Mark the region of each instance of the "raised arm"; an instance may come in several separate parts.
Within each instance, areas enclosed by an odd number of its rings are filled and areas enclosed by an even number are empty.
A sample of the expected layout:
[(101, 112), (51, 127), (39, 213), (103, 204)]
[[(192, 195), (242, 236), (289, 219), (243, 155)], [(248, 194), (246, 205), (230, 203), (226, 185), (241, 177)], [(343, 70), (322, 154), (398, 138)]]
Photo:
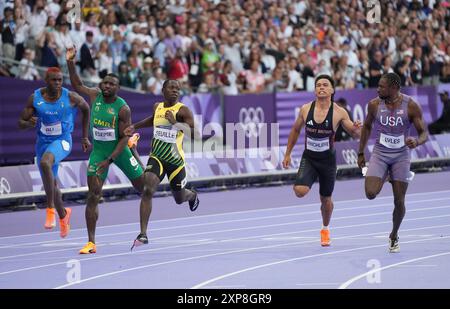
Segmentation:
[(91, 145), (89, 139), (89, 120), (90, 116), (89, 111), (90, 111), (89, 106), (83, 97), (82, 97), (76, 93), (71, 91), (69, 94), (71, 102), (72, 102), (73, 106), (76, 106), (81, 111), (82, 117), (82, 143), (83, 151), (85, 152), (89, 149)]
[(18, 125), (20, 129), (27, 129), (35, 127), (37, 121), (37, 117), (33, 117), (35, 110), (33, 106), (34, 94), (32, 94), (28, 99), (25, 107), (23, 110), (19, 119)]
[(304, 114), (308, 105), (308, 104), (301, 106), (301, 108), (299, 114), (290, 132), (288, 139), (288, 143), (284, 159), (282, 163), (284, 168), (288, 168), (290, 164), (291, 160), (291, 153), (295, 145), (296, 144), (302, 128), (304, 125)]
[(67, 49), (66, 53), (66, 57), (69, 74), (72, 87), (79, 93), (88, 96), (91, 102), (95, 100), (96, 97), (101, 90), (97, 88), (91, 88), (84, 85), (81, 79), (77, 74), (74, 60), (76, 53), (75, 46)]
[(361, 168), (365, 167), (365, 163), (364, 150), (366, 146), (371, 133), (373, 123), (375, 119), (377, 111), (378, 104), (376, 100), (373, 100), (369, 102), (368, 111), (368, 113), (363, 125), (361, 132), (358, 155), (358, 166)]
[(428, 138), (428, 133), (425, 125), (423, 119), (422, 112), (420, 107), (417, 103), (410, 99), (408, 106), (408, 113), (410, 121), (416, 129), (418, 133), (418, 138), (408, 137), (406, 139), (406, 145), (410, 148), (414, 148), (421, 144), (425, 143)]

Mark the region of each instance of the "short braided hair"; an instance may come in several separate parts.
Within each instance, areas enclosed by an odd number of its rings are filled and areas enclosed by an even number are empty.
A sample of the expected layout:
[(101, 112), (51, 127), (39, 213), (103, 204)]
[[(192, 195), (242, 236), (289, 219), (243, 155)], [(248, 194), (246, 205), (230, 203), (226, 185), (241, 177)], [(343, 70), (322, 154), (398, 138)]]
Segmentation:
[(392, 86), (398, 89), (400, 89), (401, 85), (401, 80), (399, 75), (393, 72), (389, 73), (387, 73), (381, 76), (383, 77), (380, 77), (386, 79), (390, 87), (391, 86)]

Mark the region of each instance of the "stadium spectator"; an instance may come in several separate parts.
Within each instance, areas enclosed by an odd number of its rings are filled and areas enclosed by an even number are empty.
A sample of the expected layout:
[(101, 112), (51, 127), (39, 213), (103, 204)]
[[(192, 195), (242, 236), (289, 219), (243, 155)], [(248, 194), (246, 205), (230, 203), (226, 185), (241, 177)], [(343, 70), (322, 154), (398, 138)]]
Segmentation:
[(443, 110), (441, 116), (435, 121), (429, 124), (428, 127), (430, 134), (440, 134), (446, 132), (450, 132), (450, 101), (449, 94), (447, 91), (443, 91), (445, 92), (440, 93), (440, 99), (443, 105)]
[[(68, 10), (61, 0), (43, 1), (14, 0), (5, 2), (0, 11), (0, 28), (2, 36), (1, 53), (5, 57), (20, 60), (26, 47), (36, 51), (35, 64), (58, 64), (64, 66), (61, 56), (66, 44), (70, 42), (80, 50), (86, 42), (91, 59), (100, 59), (99, 44), (107, 40), (112, 59), (112, 73), (118, 73), (120, 62), (129, 61), (132, 71), (140, 75), (144, 68), (144, 58), (149, 57), (153, 58), (152, 69), (158, 64), (164, 74), (168, 74), (178, 47), (183, 51), (181, 57), (186, 59), (189, 70), (187, 86), (195, 92), (203, 79), (203, 74), (218, 67), (223, 67), (224, 61), (230, 60), (239, 86), (254, 60), (259, 60), (258, 70), (268, 81), (266, 90), (288, 91), (291, 87), (280, 87), (286, 80), (274, 81), (275, 77), (283, 78), (289, 75), (289, 65), (279, 64), (294, 57), (298, 63), (297, 70), (303, 81), (301, 91), (312, 90), (311, 81), (315, 74), (329, 72), (342, 88), (357, 88), (376, 87), (381, 74), (394, 71), (401, 74), (403, 85), (435, 85), (441, 82), (450, 82), (450, 65), (447, 59), (450, 52), (450, 37), (449, 33), (450, 9), (447, 1), (380, 1), (382, 14), (380, 23), (369, 24), (365, 17), (366, 0), (299, 0), (277, 1), (248, 0), (244, 1), (140, 0), (95, 0), (83, 1), (81, 22), (67, 26), (64, 20)], [(85, 77), (97, 77), (104, 68), (93, 66), (86, 53), (80, 53), (77, 62)], [(146, 84), (139, 79), (135, 86), (147, 90)], [(129, 59), (129, 53), (135, 43), (138, 51)], [(88, 31), (92, 34), (93, 42), (84, 36)], [(45, 52), (46, 58), (41, 55), (41, 51)]]
[(35, 67), (33, 60), (34, 60), (35, 55), (34, 51), (30, 50), (31, 49), (26, 49), (24, 53), (24, 57), (21, 59), (20, 64), (18, 77), (25, 80), (36, 80), (40, 79), (39, 73), (38, 72)]

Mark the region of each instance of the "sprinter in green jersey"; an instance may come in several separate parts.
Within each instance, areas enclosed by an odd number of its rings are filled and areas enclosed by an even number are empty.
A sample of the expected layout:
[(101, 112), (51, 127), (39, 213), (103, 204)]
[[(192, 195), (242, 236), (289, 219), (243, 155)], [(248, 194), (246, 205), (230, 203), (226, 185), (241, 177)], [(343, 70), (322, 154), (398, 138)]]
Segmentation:
[(69, 48), (66, 53), (66, 57), (72, 86), (79, 93), (90, 97), (91, 107), (90, 132), (93, 139), (93, 149), (90, 155), (87, 176), (88, 174), (88, 194), (86, 210), (85, 214), (89, 240), (87, 244), (80, 250), (80, 254), (96, 253), (95, 236), (96, 222), (98, 218), (98, 204), (101, 197), (101, 193), (104, 182), (107, 176), (109, 165), (113, 163), (117, 165), (130, 180), (136, 190), (142, 192), (144, 184), (143, 179), (143, 169), (127, 145), (130, 138), (123, 133), (124, 129), (131, 125), (131, 112), (129, 107), (125, 101), (117, 95), (119, 88), (119, 80), (117, 76), (113, 74), (107, 74), (99, 85), (99, 88), (89, 88), (84, 85), (76, 72), (75, 65), (73, 60), (76, 54), (75, 48)]

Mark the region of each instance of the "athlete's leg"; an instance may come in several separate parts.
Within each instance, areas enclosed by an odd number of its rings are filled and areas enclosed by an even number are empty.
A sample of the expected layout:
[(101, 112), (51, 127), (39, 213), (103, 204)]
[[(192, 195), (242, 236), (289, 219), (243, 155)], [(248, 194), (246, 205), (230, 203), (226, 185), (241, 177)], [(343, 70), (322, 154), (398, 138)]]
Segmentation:
[(114, 161), (115, 165), (121, 169), (122, 171), (128, 178), (131, 182), (134, 188), (140, 193), (142, 193), (144, 189), (144, 169), (141, 165), (133, 154), (133, 150), (127, 147), (119, 155)]
[(319, 183), (320, 188), (319, 189), (321, 204), (321, 210), (323, 222), (323, 226), (326, 228), (329, 224), (333, 210), (333, 204), (331, 196), (334, 190), (335, 183), (337, 170), (336, 161), (335, 157), (333, 156), (328, 160), (322, 160), (314, 162), (313, 164), (317, 171), (318, 171)]
[(392, 231), (390, 235), (390, 239), (393, 240), (397, 239), (399, 229), (405, 214), (405, 197), (408, 186), (408, 179), (410, 176), (410, 160), (408, 151), (403, 153), (399, 154), (395, 161), (391, 166), (391, 171), (392, 185), (394, 197), (393, 225)]
[(323, 224), (322, 228), (320, 232), (321, 238), (321, 245), (324, 246), (329, 246), (331, 243), (329, 226), (334, 206), (331, 196), (324, 196), (320, 195), (322, 220)]
[(42, 147), (43, 154), (38, 156), (43, 183), (45, 192), (46, 192), (49, 208), (55, 207), (61, 220), (66, 216), (66, 211), (63, 206), (62, 199), (58, 197), (62, 196), (57, 186), (56, 179), (58, 172), (59, 163), (70, 154), (72, 146), (72, 141), (70, 136), (65, 137), (54, 141), (45, 147), (44, 151)]
[(56, 209), (61, 208), (63, 208), (63, 203), (61, 190), (59, 188), (55, 179), (54, 181), (54, 201), (55, 207)]
[(332, 214), (334, 207), (333, 201), (331, 196), (324, 196), (320, 195), (321, 207), (321, 209), (323, 224), (324, 227), (328, 227), (329, 224), (331, 219)]
[(142, 174), (138, 177), (130, 180), (134, 188), (140, 193), (142, 193), (144, 189), (145, 183), (144, 177), (144, 173), (142, 171)]
[(60, 190), (57, 185), (57, 180), (56, 182), (55, 176), (57, 176), (59, 161), (55, 161), (55, 155), (51, 152), (45, 152), (42, 157), (40, 161), (40, 168), (42, 176), (43, 183), (47, 198), (48, 204), (47, 208), (51, 208), (55, 207), (56, 210), (60, 219), (63, 219), (66, 215), (66, 211), (63, 206), (62, 195)]
[(156, 158), (151, 156), (147, 162), (147, 166), (144, 173), (141, 177), (143, 180), (143, 188), (141, 196), (140, 209), (140, 233), (134, 241), (131, 250), (136, 246), (148, 243), (147, 231), (149, 219), (151, 214), (152, 208), (152, 200), (153, 196), (156, 191), (158, 186), (164, 177), (165, 176), (165, 172), (162, 165), (160, 160)]
[(186, 175), (186, 171), (184, 165), (179, 167), (175, 166), (169, 166), (168, 169), (169, 180), (172, 193), (176, 203), (181, 204), (189, 200), (189, 206), (191, 211), (195, 211), (198, 207), (199, 203), (198, 193), (193, 190), (186, 189), (185, 186), (187, 182)]
[(144, 188), (142, 194), (140, 205), (140, 233), (146, 236), (148, 224), (152, 209), (152, 200), (153, 196), (156, 191), (160, 181), (159, 177), (154, 173), (150, 171), (146, 171), (143, 176), (144, 180)]
[(85, 216), (88, 233), (89, 242), (95, 243), (95, 237), (96, 223), (99, 217), (98, 206), (101, 196), (104, 181), (98, 176), (90, 175), (88, 177), (88, 192), (87, 203), (85, 212)]
[(388, 170), (389, 166), (386, 161), (387, 160), (384, 155), (379, 153), (373, 152), (370, 159), (368, 168), (367, 173), (365, 177), (365, 193), (367, 198), (371, 200), (375, 198), (380, 192), (387, 177)]
[(177, 204), (181, 204), (187, 201), (192, 201), (196, 199), (197, 193), (192, 190), (191, 190), (184, 188), (178, 191), (176, 191), (172, 190), (172, 193)]
[(94, 149), (90, 154), (87, 173), (88, 187), (88, 193), (85, 211), (85, 217), (89, 242), (78, 252), (81, 254), (88, 254), (96, 252), (95, 238), (96, 224), (99, 216), (98, 205), (102, 196), (102, 190), (104, 182), (106, 179), (108, 174), (109, 166), (105, 168), (102, 174), (99, 174), (97, 170), (97, 164), (105, 160), (110, 154), (97, 149), (97, 150)]
[(294, 188), (293, 188), (295, 195), (299, 198), (301, 198), (305, 196), (309, 193), (310, 189), (310, 187), (302, 185), (294, 185)]
[(337, 169), (335, 156), (334, 155), (328, 160), (322, 160), (312, 163), (318, 172), (319, 176), (319, 180), (320, 190), (319, 188), (320, 195), (321, 207), (322, 221), (323, 225), (320, 233), (321, 235), (321, 246), (328, 246), (331, 244), (329, 226), (331, 218), (333, 211), (334, 205), (332, 201), (332, 193), (333, 193), (335, 184)]
[(400, 181), (392, 181), (392, 185), (394, 197), (393, 225), (392, 231), (390, 234), (390, 239), (392, 240), (397, 239), (398, 235), (398, 231), (405, 215), (406, 210), (405, 205), (405, 199), (408, 183)]
[[(40, 169), (42, 177), (43, 184), (47, 199), (47, 208), (51, 208), (55, 207), (55, 200), (54, 202), (55, 194), (55, 179), (53, 174), (52, 167), (54, 163), (54, 155), (49, 152), (45, 152), (42, 157), (39, 163), (40, 165)], [(61, 206), (56, 209), (60, 218), (65, 216), (65, 211)]]
[(318, 174), (316, 170), (312, 164), (309, 159), (303, 156), (301, 160), (299, 168), (297, 174), (295, 183), (293, 189), (297, 197), (301, 198), (305, 196), (310, 190), (310, 189), (317, 178)]
[(384, 181), (382, 178), (371, 176), (366, 176), (365, 181), (365, 193), (367, 198), (371, 200), (375, 198), (379, 193), (383, 187)]

